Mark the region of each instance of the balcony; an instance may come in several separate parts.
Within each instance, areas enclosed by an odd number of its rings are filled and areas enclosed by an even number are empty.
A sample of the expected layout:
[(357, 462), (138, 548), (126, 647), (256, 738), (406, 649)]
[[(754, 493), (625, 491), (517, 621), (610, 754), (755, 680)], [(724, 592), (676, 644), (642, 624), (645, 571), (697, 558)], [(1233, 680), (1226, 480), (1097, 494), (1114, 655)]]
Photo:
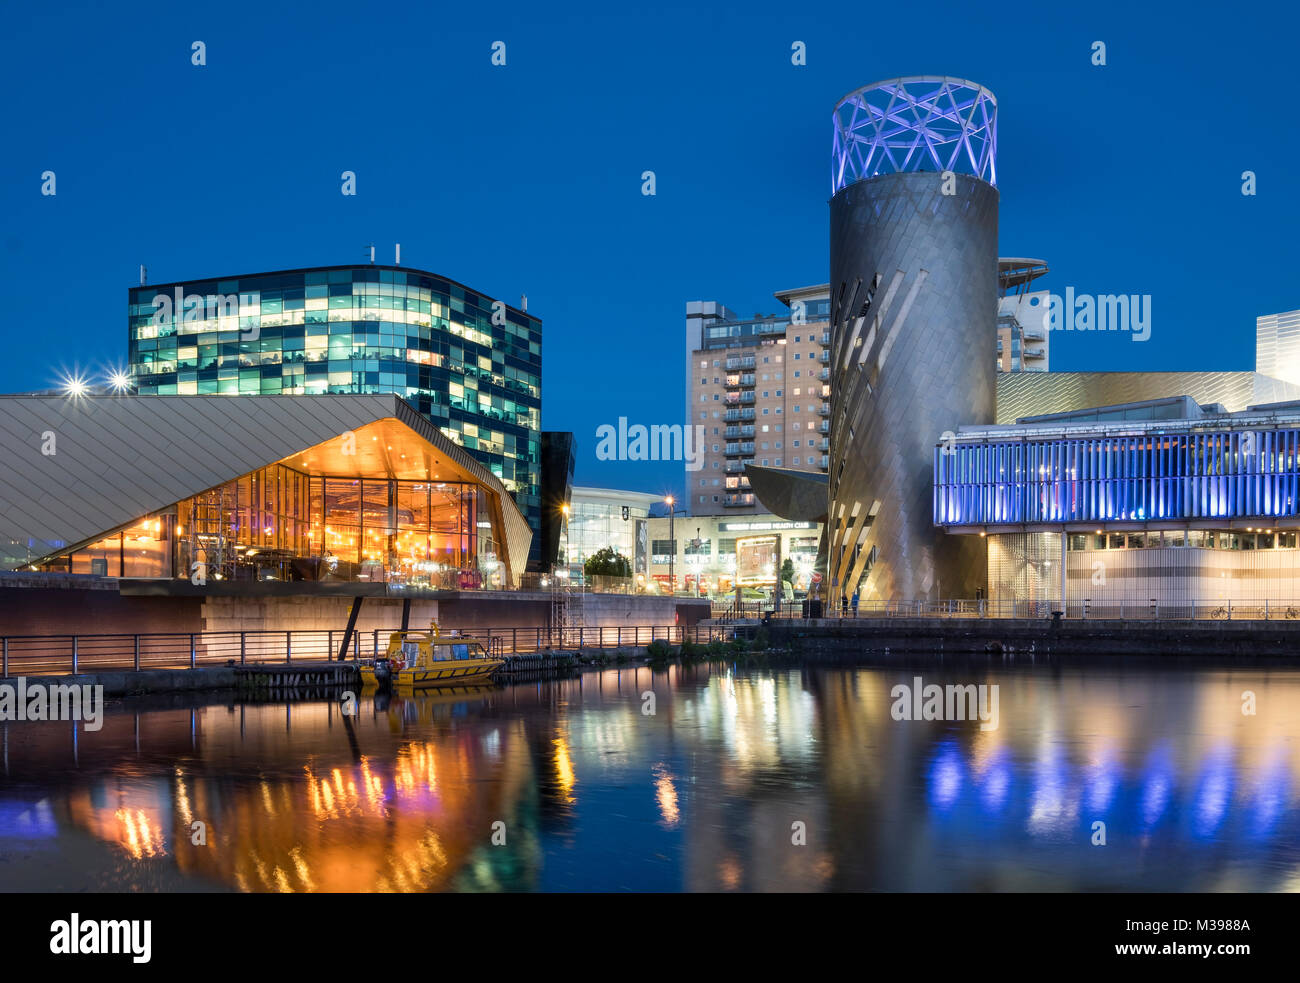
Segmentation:
[(725, 422), (733, 422), (747, 420), (754, 420), (756, 411), (752, 408), (740, 409), (734, 408), (726, 410), (724, 417)]
[(728, 474), (743, 474), (744, 470), (744, 461), (729, 461), (725, 464), (724, 471)]
[(828, 330), (821, 335), (821, 344), (828, 347), (831, 343), (831, 334)]
[(828, 438), (823, 438), (817, 446), (819, 450), (824, 451), (829, 451), (829, 442)]
[(752, 507), (754, 504), (754, 497), (752, 493), (739, 493), (724, 496), (723, 503), (724, 507)]
[(820, 463), (820, 468), (823, 470), (829, 470), (829, 457), (826, 455), (822, 455)]
[(755, 356), (747, 356), (745, 357), (731, 357), (726, 359), (725, 364), (725, 368), (728, 372), (745, 369), (751, 369), (755, 368)]
[(820, 355), (819, 361), (824, 364), (829, 363), (830, 357), (829, 351), (822, 351)]
[(745, 443), (728, 443), (725, 448), (726, 456), (751, 455), (754, 453), (754, 445), (752, 441)]
[(1042, 359), (1046, 357), (1045, 349), (1039, 349), (1025, 349), (1023, 353), (1023, 358), (1028, 359)]
[(821, 381), (825, 381), (829, 380), (830, 376), (829, 368), (823, 368), (819, 374), (819, 378)]
[(817, 428), (819, 432), (825, 434), (829, 434), (830, 430), (830, 426), (828, 421), (824, 421)]
[(747, 374), (733, 374), (726, 376), (725, 383), (726, 388), (731, 389), (746, 387), (751, 388), (755, 385), (755, 376), (752, 372)]
[(755, 430), (753, 425), (747, 426), (728, 426), (725, 430), (725, 437), (730, 440), (740, 438), (753, 438)]
[(830, 413), (830, 407), (826, 404), (822, 404), (818, 412), (821, 417), (829, 417)]

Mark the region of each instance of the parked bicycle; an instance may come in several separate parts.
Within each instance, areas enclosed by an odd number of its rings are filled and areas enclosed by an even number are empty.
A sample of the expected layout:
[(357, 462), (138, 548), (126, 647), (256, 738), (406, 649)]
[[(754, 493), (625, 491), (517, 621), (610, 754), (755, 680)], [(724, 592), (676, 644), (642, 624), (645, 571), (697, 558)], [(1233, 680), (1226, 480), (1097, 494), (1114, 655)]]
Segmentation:
[(1211, 611), (1211, 618), (1218, 620), (1226, 619), (1230, 617), (1230, 612), (1228, 608), (1222, 606)]

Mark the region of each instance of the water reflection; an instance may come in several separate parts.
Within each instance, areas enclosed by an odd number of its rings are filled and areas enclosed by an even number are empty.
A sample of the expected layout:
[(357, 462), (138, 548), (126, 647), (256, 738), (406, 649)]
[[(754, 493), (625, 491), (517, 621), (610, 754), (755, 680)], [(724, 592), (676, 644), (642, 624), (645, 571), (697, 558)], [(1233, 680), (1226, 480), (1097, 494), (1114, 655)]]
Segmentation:
[[(1300, 674), (1286, 672), (1118, 670), (1110, 666), (945, 672), (926, 666), (927, 681), (1000, 685), (999, 729), (981, 732), (978, 723), (892, 720), (890, 689), (913, 672), (903, 667), (742, 672), (716, 665), (669, 671), (613, 670), (563, 682), (362, 701), (356, 717), (325, 700), (144, 709), (126, 702), (109, 708), (101, 732), (74, 734), (67, 724), (5, 724), (0, 802), (0, 856), (18, 889), (206, 889), (262, 892), (554, 890), (1295, 890), (1299, 885)], [(1257, 714), (1241, 714), (1242, 691), (1256, 692)], [(1098, 823), (1105, 826), (1106, 846), (1092, 845)], [(654, 714), (644, 713), (646, 691), (655, 692)]]

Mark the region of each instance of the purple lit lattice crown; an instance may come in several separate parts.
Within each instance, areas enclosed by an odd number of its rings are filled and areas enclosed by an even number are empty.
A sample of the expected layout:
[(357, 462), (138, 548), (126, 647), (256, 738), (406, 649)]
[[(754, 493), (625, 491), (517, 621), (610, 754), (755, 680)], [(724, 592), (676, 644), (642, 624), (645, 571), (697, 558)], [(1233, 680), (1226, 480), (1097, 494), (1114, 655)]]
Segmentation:
[(835, 106), (832, 169), (833, 195), (856, 181), (888, 173), (926, 170), (964, 172), (996, 186), (996, 99), (988, 89), (967, 80), (937, 76), (913, 76), (875, 83), (848, 94)]

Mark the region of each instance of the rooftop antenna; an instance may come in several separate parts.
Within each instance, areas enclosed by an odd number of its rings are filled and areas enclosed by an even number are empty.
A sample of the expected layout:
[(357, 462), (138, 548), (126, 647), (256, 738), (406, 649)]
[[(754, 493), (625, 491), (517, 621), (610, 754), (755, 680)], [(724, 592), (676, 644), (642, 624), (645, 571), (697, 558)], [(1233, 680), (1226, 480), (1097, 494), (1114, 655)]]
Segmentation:
[(400, 267), (401, 263), (400, 243), (395, 244), (395, 265)]
[(527, 298), (526, 294), (521, 294), (521, 311), (526, 312), (527, 310)]
[(139, 267), (139, 280), (141, 287), (147, 284), (147, 269), (142, 263)]
[(375, 247), (373, 243), (369, 247), (369, 261), (372, 266), (375, 261)]

